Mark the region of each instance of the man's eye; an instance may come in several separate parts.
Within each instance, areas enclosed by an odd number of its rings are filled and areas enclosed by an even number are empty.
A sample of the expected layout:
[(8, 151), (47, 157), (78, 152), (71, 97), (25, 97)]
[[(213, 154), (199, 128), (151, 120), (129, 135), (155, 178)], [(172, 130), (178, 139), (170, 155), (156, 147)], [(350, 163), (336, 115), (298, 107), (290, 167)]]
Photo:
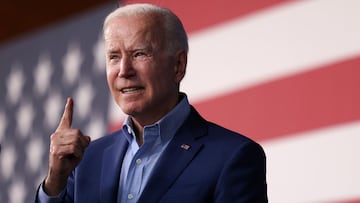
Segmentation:
[(143, 52), (136, 52), (134, 55), (135, 58), (138, 57), (146, 56), (147, 55)]
[(140, 61), (145, 61), (151, 58), (151, 54), (148, 53), (143, 51), (137, 51), (139, 52), (135, 52), (133, 55), (133, 60)]
[(109, 58), (111, 60), (115, 60), (121, 58), (117, 55), (110, 55)]

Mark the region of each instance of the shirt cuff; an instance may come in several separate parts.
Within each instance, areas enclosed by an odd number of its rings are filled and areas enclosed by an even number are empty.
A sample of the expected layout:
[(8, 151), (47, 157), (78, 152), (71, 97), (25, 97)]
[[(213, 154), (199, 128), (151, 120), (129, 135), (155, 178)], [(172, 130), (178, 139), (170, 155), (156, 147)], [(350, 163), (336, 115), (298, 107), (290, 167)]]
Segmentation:
[(64, 188), (61, 192), (61, 193), (56, 196), (50, 196), (46, 194), (43, 188), (43, 182), (40, 186), (38, 194), (38, 199), (40, 203), (59, 203), (63, 202), (64, 197), (66, 192), (66, 188)]

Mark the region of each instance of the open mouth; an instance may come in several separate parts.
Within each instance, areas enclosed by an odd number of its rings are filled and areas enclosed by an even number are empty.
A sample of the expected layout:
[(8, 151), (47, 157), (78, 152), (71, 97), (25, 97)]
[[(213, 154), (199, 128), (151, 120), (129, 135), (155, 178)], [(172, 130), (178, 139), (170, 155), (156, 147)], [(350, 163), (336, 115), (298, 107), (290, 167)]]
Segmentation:
[(139, 91), (143, 90), (145, 88), (137, 87), (133, 87), (131, 88), (127, 88), (121, 89), (121, 92), (125, 94), (138, 92)]

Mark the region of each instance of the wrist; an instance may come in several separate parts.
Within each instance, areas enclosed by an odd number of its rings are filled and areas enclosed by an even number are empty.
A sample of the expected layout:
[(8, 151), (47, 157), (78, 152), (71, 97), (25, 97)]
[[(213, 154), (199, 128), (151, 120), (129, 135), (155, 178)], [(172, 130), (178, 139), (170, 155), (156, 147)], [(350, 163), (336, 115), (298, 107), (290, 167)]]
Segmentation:
[(56, 196), (60, 194), (64, 189), (66, 185), (67, 181), (67, 179), (58, 178), (54, 178), (49, 176), (47, 176), (43, 184), (43, 189), (46, 194), (50, 196)]

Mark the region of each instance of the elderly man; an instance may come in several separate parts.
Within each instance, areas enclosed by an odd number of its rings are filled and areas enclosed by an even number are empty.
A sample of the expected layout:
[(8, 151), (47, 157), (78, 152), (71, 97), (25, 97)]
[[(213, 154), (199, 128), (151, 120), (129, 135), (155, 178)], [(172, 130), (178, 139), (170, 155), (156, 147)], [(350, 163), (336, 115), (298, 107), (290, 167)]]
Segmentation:
[(90, 143), (90, 137), (83, 135), (80, 130), (71, 128), (73, 109), (73, 100), (68, 98), (64, 113), (58, 127), (51, 137), (48, 174), (36, 193), (35, 202), (100, 202), (177, 203), (202, 203), (267, 202), (266, 170), (265, 155), (261, 146), (248, 138), (203, 119), (189, 103), (185, 93), (180, 92), (180, 84), (186, 72), (188, 45), (186, 33), (180, 20), (170, 10), (149, 4), (134, 4), (119, 8), (108, 15), (104, 23), (104, 36), (106, 52), (106, 68), (108, 85), (114, 100), (127, 116), (121, 130), (103, 137)]

